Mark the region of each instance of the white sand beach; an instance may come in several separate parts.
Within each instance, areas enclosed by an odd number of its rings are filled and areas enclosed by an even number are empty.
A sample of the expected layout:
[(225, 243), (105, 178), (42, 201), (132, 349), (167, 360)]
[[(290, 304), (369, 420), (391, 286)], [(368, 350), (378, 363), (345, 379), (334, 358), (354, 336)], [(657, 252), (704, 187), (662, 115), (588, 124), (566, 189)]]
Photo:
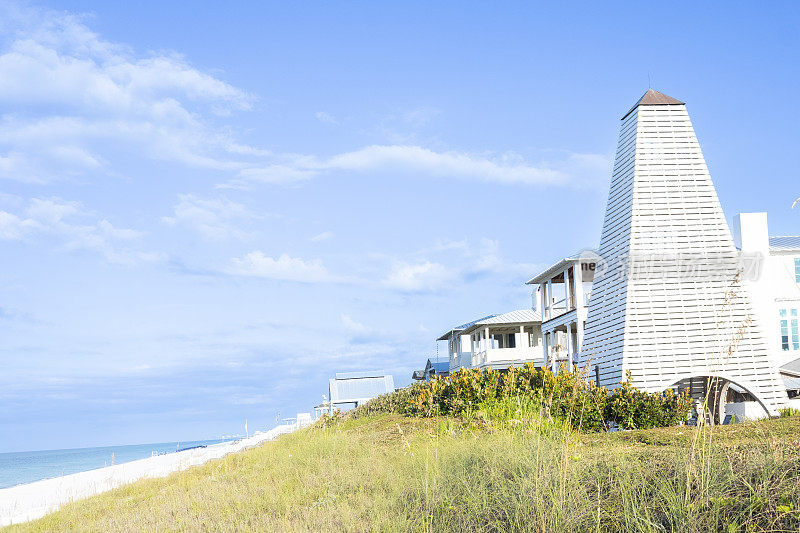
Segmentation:
[(171, 473), (237, 452), (277, 438), (298, 428), (298, 424), (285, 424), (276, 427), (269, 431), (257, 433), (251, 437), (237, 441), (212, 445), (143, 459), (116, 465), (21, 485), (0, 490), (0, 527), (36, 519), (56, 510), (63, 504), (82, 499), (116, 488), (143, 478), (154, 478), (167, 476)]

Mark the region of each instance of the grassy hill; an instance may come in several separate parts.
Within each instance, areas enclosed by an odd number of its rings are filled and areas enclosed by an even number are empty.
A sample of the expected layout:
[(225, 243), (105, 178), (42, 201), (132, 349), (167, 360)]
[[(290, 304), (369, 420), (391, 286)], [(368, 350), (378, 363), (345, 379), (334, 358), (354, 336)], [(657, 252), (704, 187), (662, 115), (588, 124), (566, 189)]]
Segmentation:
[(146, 480), (68, 506), (36, 522), (10, 527), (9, 531), (130, 531), (134, 530), (279, 531), (712, 531), (799, 531), (800, 525), (800, 418), (794, 417), (698, 430), (688, 427), (579, 435), (563, 423), (543, 420), (523, 407), (506, 409), (465, 418), (417, 418), (380, 414), (320, 424), (253, 449), (163, 479)]

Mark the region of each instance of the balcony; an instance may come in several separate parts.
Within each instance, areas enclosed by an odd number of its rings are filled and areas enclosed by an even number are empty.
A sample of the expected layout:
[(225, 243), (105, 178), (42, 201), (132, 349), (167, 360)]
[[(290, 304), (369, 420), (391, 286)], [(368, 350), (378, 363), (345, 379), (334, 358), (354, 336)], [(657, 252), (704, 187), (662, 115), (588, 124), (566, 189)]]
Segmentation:
[(491, 366), (496, 364), (501, 366), (505, 363), (513, 364), (514, 362), (531, 361), (543, 361), (542, 346), (532, 346), (534, 347), (504, 348), (491, 348), (474, 353), (472, 357), (472, 368)]

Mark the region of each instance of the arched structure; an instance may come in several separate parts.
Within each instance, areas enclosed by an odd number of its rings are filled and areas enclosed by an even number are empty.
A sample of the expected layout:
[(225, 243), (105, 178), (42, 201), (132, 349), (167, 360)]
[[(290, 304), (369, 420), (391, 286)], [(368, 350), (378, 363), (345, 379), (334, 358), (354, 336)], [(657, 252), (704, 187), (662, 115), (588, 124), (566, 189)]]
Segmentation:
[[(731, 376), (715, 375), (717, 376), (686, 376), (668, 386), (662, 390), (673, 389), (677, 392), (688, 391), (689, 395), (695, 400), (697, 406), (705, 405), (706, 417), (708, 421), (714, 424), (724, 424), (726, 408), (728, 393), (731, 385), (753, 398), (762, 409), (765, 417), (771, 416), (768, 406), (763, 403), (753, 391), (753, 384), (748, 384), (735, 381)], [(698, 408), (698, 417), (701, 413)]]

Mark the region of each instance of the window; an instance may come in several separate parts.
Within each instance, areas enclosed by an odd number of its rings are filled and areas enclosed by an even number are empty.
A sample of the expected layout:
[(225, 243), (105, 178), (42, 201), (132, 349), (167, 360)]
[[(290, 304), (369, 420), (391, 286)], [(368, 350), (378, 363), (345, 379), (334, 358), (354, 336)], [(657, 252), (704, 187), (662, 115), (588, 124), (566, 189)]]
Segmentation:
[(781, 309), (780, 312), (781, 344), (783, 351), (789, 351), (789, 334), (788, 327), (787, 312), (785, 309)]
[(791, 309), (791, 324), (792, 342), (793, 350), (800, 350), (800, 334), (798, 330), (798, 309)]
[(508, 334), (506, 346), (508, 348), (515, 348), (515, 334), (511, 333), (513, 334)]
[(796, 258), (795, 261), (795, 270), (796, 282), (800, 284), (800, 258)]
[(491, 336), (494, 340), (497, 348), (502, 349), (505, 347), (504, 344), (504, 335), (500, 334), (495, 334)]

